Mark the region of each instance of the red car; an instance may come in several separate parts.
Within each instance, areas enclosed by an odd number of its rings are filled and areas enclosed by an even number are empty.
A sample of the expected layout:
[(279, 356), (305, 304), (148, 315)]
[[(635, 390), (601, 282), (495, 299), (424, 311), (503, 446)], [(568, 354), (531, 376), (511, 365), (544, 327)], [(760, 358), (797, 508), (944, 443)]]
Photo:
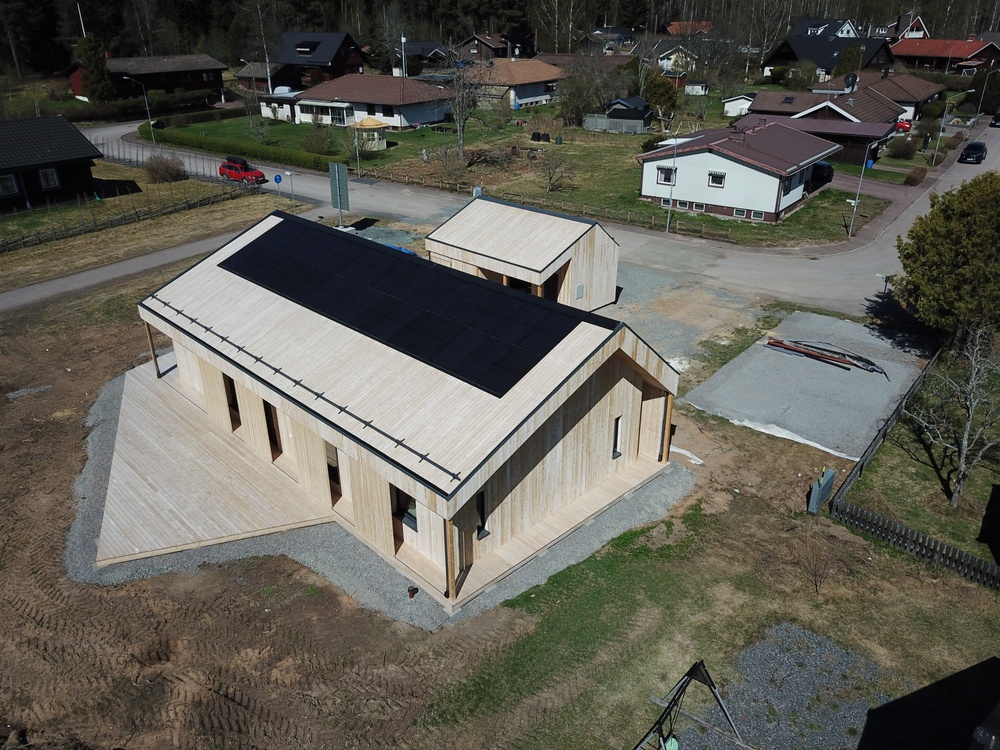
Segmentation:
[(910, 132), (913, 124), (909, 121), (900, 121), (895, 124), (895, 133), (903, 133)]
[(241, 157), (231, 156), (227, 156), (225, 160), (219, 167), (219, 175), (223, 178), (248, 184), (261, 184), (267, 181), (264, 173), (259, 170)]

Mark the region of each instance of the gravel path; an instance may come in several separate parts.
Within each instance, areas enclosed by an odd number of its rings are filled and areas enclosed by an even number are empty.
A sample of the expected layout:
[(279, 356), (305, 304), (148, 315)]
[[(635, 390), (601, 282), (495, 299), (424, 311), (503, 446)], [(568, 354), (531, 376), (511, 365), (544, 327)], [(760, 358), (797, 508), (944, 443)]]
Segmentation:
[(124, 375), (106, 384), (91, 410), (86, 423), (91, 430), (87, 440), (87, 461), (75, 487), (78, 513), (66, 539), (65, 563), (68, 577), (76, 581), (109, 585), (176, 571), (191, 571), (203, 566), (254, 556), (287, 555), (321, 574), (363, 606), (429, 631), (477, 614), (544, 582), (555, 573), (590, 556), (611, 539), (632, 528), (663, 518), (672, 506), (686, 496), (695, 485), (692, 474), (676, 464), (502, 580), (450, 617), (430, 596), (407, 597), (410, 581), (337, 523), (329, 523), (96, 568), (95, 562), (124, 382)]
[[(726, 705), (745, 743), (762, 750), (856, 750), (870, 709), (889, 699), (876, 689), (880, 675), (876, 665), (838, 646), (830, 640), (787, 622), (768, 629), (763, 639), (744, 650), (736, 663), (741, 676), (723, 691)], [(678, 735), (680, 746), (686, 750), (733, 750), (738, 747), (733, 742), (693, 724)], [(714, 702), (704, 718), (714, 726), (729, 731), (725, 718)], [(693, 683), (687, 694), (710, 694), (699, 683)]]

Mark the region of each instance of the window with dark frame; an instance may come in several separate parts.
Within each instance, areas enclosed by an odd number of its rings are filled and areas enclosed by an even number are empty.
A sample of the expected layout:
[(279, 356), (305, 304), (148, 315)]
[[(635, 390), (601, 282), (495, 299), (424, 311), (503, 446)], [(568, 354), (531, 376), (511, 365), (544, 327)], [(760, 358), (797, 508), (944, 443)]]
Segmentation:
[(52, 168), (39, 170), (39, 177), (42, 189), (45, 190), (51, 190), (59, 188), (59, 182), (56, 170)]
[(675, 184), (675, 175), (676, 169), (673, 167), (657, 167), (657, 183), (664, 185), (671, 185)]
[(383, 105), (382, 110), (383, 108), (383, 116), (387, 117), (391, 117), (395, 114), (393, 105)]
[(393, 504), (393, 516), (399, 520), (413, 531), (417, 531), (416, 504), (416, 499), (393, 485), (390, 485), (392, 490)]
[(614, 418), (613, 429), (613, 447), (612, 458), (617, 459), (622, 455), (621, 450), (621, 423), (622, 417), (618, 416)]
[(486, 494), (484, 490), (480, 490), (475, 496), (477, 520), (477, 540), (481, 540), (490, 535), (490, 531), (486, 527), (487, 518), (486, 503)]
[(13, 175), (0, 175), (0, 195), (14, 195), (18, 193), (17, 183)]

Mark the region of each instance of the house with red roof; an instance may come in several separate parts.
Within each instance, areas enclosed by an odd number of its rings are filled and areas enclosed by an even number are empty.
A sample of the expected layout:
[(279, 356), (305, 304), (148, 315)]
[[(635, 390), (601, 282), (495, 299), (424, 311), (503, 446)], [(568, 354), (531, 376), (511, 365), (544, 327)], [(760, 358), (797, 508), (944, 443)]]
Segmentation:
[(839, 151), (842, 146), (774, 121), (750, 127), (713, 129), (675, 136), (659, 143), (656, 150), (639, 155), (637, 159), (642, 166), (641, 197), (667, 208), (775, 223), (806, 199), (806, 183), (811, 179), (813, 165)]
[[(449, 93), (442, 87), (411, 78), (361, 74), (349, 74), (325, 82), (294, 95), (294, 121), (298, 123), (316, 123), (325, 125), (348, 126), (369, 116), (395, 130), (410, 128), (418, 125), (440, 122), (450, 113)], [(262, 97), (262, 112), (266, 117), (270, 108), (279, 113), (274, 116), (280, 118), (289, 102), (278, 97)]]
[(507, 97), (512, 109), (547, 103), (556, 97), (556, 92), (559, 80), (566, 77), (562, 69), (538, 59), (494, 59), (485, 64), (480, 63), (472, 67), (468, 75), (468, 80), (480, 86), (481, 95), (488, 98), (499, 99)]
[(974, 39), (958, 40), (919, 38), (904, 38), (891, 46), (894, 58), (910, 68), (973, 75), (978, 68), (993, 66), (1000, 58), (1000, 48), (992, 42)]

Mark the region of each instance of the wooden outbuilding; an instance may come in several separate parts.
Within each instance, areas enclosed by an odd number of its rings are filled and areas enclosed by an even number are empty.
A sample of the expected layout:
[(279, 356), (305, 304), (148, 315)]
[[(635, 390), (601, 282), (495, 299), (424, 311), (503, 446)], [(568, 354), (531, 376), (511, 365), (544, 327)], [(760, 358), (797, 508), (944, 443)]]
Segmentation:
[(425, 246), (432, 261), (530, 294), (584, 310), (593, 310), (615, 302), (619, 246), (597, 221), (514, 204), (490, 198), (480, 197), (473, 200), (451, 218), (428, 235)]
[[(536, 553), (663, 470), (669, 457), (671, 411), (679, 375), (625, 324), (509, 289), (334, 229), (276, 212), (143, 300), (138, 309), (144, 322), (172, 340), (173, 355), (153, 354), (157, 377), (145, 397), (150, 421), (162, 419), (153, 405), (156, 390), (183, 394), (182, 408), (205, 428), (182, 449), (193, 469), (239, 450), (318, 506), (450, 610), (460, 606)], [(228, 499), (185, 513), (186, 497), (152, 497), (151, 483), (132, 477), (137, 490), (127, 512), (135, 518), (143, 504), (178, 506), (161, 522), (183, 529), (214, 522), (208, 516), (235, 515), (226, 503), (253, 505), (254, 497)], [(147, 471), (155, 471), (157, 454), (179, 447), (163, 445), (146, 457)], [(105, 524), (101, 540), (124, 532), (125, 524)], [(142, 462), (130, 461), (128, 471), (142, 474)], [(159, 531), (146, 525), (135, 533), (155, 536)], [(123, 486), (112, 467), (112, 488)], [(281, 517), (266, 522), (280, 528)]]
[(389, 127), (386, 123), (369, 116), (354, 124), (361, 149), (368, 152), (373, 151), (385, 150), (387, 146), (386, 131)]

